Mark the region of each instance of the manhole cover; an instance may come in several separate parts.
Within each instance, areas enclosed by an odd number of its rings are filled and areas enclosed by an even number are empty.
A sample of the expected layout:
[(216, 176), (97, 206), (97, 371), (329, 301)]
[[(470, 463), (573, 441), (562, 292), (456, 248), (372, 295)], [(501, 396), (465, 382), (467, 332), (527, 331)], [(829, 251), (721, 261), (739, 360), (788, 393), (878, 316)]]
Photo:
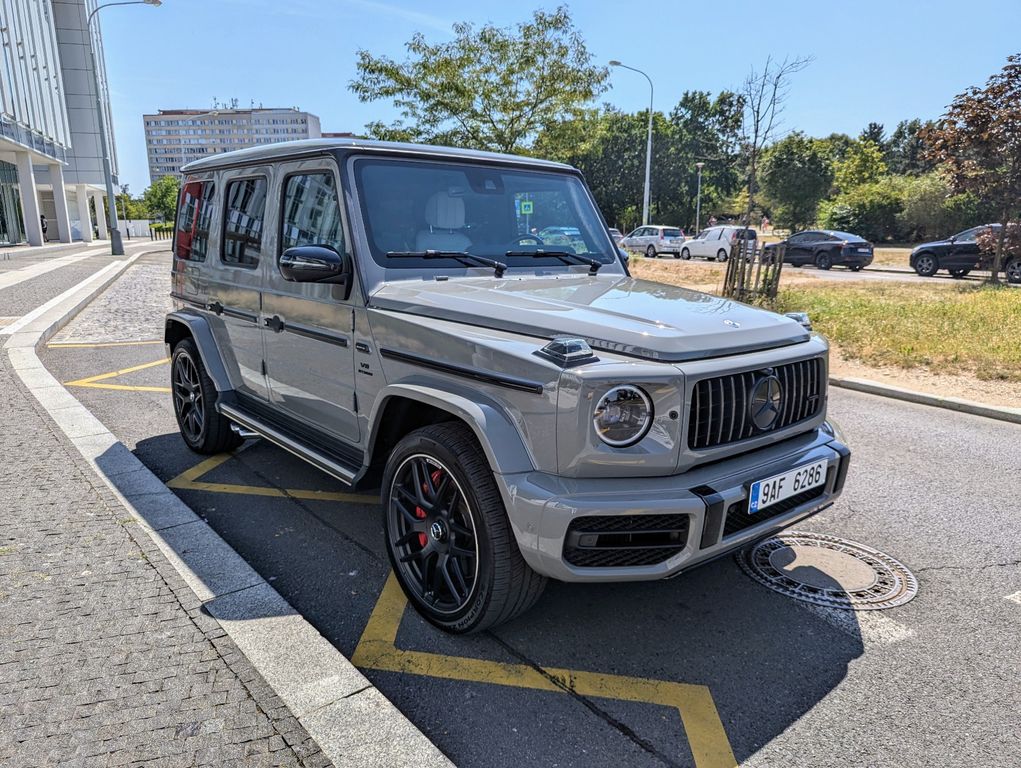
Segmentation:
[(852, 610), (874, 610), (894, 607), (910, 601), (917, 594), (917, 581), (911, 572), (901, 563), (885, 554), (861, 544), (822, 534), (794, 531), (787, 531), (740, 551), (735, 557), (742, 569), (754, 579), (773, 590), (800, 600), (830, 607)]

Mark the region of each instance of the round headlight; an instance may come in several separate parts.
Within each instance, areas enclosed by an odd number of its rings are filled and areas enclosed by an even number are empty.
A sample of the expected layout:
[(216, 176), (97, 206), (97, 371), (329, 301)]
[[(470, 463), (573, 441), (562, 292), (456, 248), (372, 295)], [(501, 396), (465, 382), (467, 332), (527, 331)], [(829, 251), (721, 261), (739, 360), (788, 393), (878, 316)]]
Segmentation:
[(613, 447), (626, 447), (639, 441), (647, 433), (652, 421), (652, 405), (646, 393), (636, 386), (622, 385), (610, 389), (598, 402), (594, 413), (593, 422), (597, 433), (604, 442)]

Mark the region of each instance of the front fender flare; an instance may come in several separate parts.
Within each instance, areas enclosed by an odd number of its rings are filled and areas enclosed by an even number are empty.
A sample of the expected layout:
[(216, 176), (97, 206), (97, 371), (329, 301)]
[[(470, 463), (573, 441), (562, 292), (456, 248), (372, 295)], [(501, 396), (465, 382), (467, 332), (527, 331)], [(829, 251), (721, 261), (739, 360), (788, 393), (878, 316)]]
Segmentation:
[(503, 408), (496, 403), (475, 393), (473, 397), (424, 384), (410, 383), (395, 383), (387, 386), (379, 392), (369, 417), (371, 426), (368, 447), (368, 456), (373, 455), (380, 427), (380, 415), (392, 398), (401, 397), (429, 405), (452, 414), (463, 421), (471, 428), (483, 450), (493, 471), (499, 474), (510, 474), (535, 470), (535, 463), (518, 430)]
[(194, 341), (207, 373), (213, 381), (218, 392), (223, 392), (232, 390), (226, 368), (220, 355), (211, 329), (206, 318), (197, 313), (184, 310), (176, 310), (166, 316), (164, 341), (171, 346), (180, 338), (180, 327), (183, 326)]

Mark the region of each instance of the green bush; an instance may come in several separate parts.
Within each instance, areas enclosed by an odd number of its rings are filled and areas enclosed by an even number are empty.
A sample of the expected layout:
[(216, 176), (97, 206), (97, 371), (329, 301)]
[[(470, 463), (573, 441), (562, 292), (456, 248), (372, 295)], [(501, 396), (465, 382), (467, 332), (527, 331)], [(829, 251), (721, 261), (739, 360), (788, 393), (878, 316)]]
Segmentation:
[(825, 228), (851, 232), (873, 241), (895, 239), (899, 235), (898, 216), (904, 208), (902, 185), (891, 178), (882, 181), (864, 184), (821, 204), (819, 211), (820, 225)]

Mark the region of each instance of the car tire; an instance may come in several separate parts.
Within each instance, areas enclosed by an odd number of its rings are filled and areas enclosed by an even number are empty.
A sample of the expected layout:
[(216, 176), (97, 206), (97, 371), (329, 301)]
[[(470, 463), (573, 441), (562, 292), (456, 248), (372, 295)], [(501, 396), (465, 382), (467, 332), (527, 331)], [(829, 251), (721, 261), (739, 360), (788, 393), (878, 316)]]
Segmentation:
[(182, 339), (174, 348), (171, 360), (171, 391), (175, 416), (183, 439), (190, 449), (201, 454), (216, 454), (231, 450), (241, 444), (242, 438), (231, 429), (231, 422), (216, 410), (217, 391), (214, 382), (209, 378), (193, 339)]
[(971, 270), (967, 268), (952, 268), (947, 270), (951, 276), (956, 279), (961, 279), (969, 274)]
[(532, 607), (545, 589), (546, 579), (531, 569), (521, 555), (492, 471), (474, 434), (463, 423), (451, 422), (419, 428), (405, 436), (391, 452), (383, 475), (382, 496), (386, 547), (396, 577), (409, 601), (427, 621), (454, 635), (478, 632), (509, 620)]
[(726, 250), (720, 249), (717, 253), (716, 257), (716, 261), (721, 262), (726, 262), (728, 258), (728, 254)]
[(1016, 257), (1007, 262), (1004, 268), (1004, 272), (1008, 283), (1015, 284), (1021, 284), (1021, 258)]
[(862, 271), (863, 267), (863, 265), (848, 265), (848, 269), (853, 272), (858, 272)]
[(646, 251), (646, 256), (649, 258), (657, 258), (658, 256), (655, 246), (649, 245)]
[(815, 264), (818, 269), (826, 271), (830, 270), (832, 266), (832, 258), (831, 254), (825, 251), (817, 252), (815, 259)]
[(680, 258), (684, 260), (691, 260), (691, 255), (689, 249), (685, 247), (681, 251)]
[(931, 277), (935, 275), (939, 268), (939, 263), (937, 257), (930, 253), (921, 253), (916, 258), (914, 267), (917, 274), (922, 277)]

